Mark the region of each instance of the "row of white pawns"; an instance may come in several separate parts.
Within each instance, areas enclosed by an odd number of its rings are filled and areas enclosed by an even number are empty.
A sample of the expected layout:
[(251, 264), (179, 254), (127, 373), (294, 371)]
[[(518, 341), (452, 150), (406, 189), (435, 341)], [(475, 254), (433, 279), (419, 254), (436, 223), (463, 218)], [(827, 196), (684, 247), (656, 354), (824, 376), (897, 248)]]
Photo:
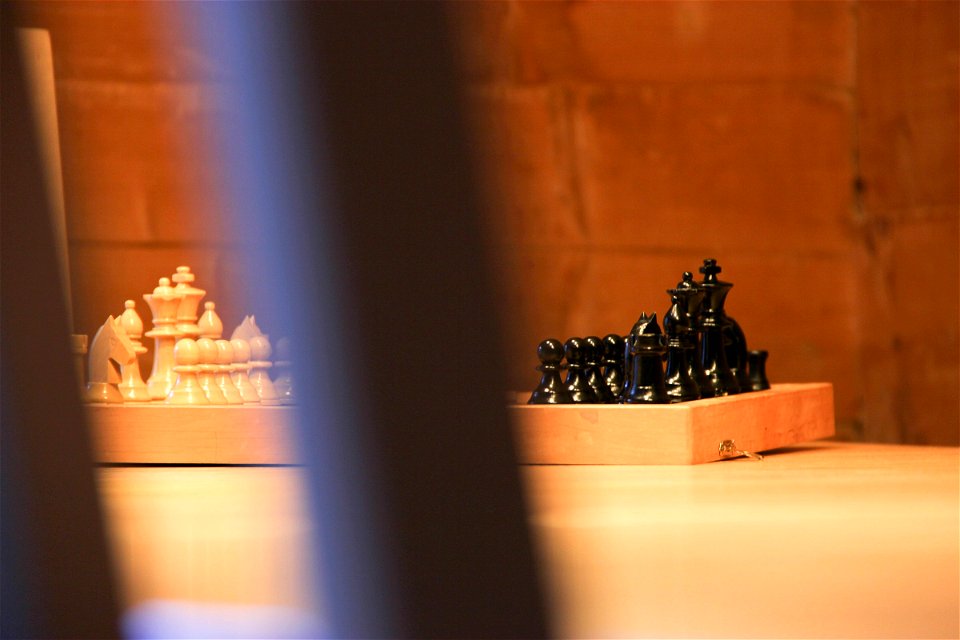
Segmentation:
[(277, 381), (271, 381), (268, 371), (272, 364), (268, 360), (271, 354), (270, 344), (265, 336), (255, 336), (248, 341), (238, 338), (233, 340), (202, 338), (196, 340), (185, 338), (178, 340), (174, 348), (174, 365), (172, 369), (177, 375), (175, 384), (165, 399), (166, 404), (182, 405), (211, 404), (256, 404), (275, 405), (292, 403), (289, 366), (285, 367), (279, 362)]

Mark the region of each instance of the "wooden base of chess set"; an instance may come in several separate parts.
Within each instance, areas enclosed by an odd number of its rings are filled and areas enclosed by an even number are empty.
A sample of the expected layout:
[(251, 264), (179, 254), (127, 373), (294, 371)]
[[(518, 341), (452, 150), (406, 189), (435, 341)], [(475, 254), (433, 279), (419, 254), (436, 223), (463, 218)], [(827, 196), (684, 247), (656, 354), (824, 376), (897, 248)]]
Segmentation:
[(741, 451), (760, 452), (835, 435), (833, 384), (827, 383), (773, 384), (769, 390), (675, 404), (643, 405), (604, 405), (600, 404), (526, 405), (529, 393), (517, 396), (517, 404), (508, 405), (508, 410), (514, 426), (520, 462), (525, 464), (596, 465), (692, 465), (724, 459), (730, 455), (721, 451), (721, 442), (730, 441)]
[[(705, 463), (729, 457), (720, 450), (720, 443), (732, 440), (738, 450), (760, 452), (835, 435), (832, 385), (828, 383), (775, 384), (770, 390), (676, 404), (654, 405), (537, 405), (513, 404), (508, 407), (517, 440), (519, 461), (524, 464), (601, 465), (685, 465)], [(91, 404), (85, 406), (92, 432), (95, 458), (98, 463), (150, 464), (299, 464), (294, 429), (296, 407), (252, 405), (242, 406), (171, 406), (160, 403), (135, 404)], [(525, 402), (529, 393), (516, 396), (517, 403)]]
[(154, 464), (299, 464), (295, 439), (295, 407), (254, 405), (200, 406), (173, 406), (156, 402), (133, 404), (88, 404), (85, 408), (91, 430), (95, 459), (97, 463)]

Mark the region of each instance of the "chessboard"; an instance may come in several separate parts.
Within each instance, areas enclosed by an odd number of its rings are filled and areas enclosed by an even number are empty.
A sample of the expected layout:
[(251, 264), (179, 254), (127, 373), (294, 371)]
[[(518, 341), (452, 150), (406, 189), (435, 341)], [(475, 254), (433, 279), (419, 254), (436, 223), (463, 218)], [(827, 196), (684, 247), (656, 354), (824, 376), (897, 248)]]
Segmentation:
[(758, 452), (834, 435), (833, 389), (831, 383), (771, 384), (766, 373), (767, 350), (748, 349), (746, 335), (741, 325), (726, 312), (726, 300), (734, 283), (719, 280), (722, 269), (715, 258), (706, 258), (699, 269), (703, 280), (695, 281), (692, 271), (685, 271), (676, 286), (666, 290), (672, 303), (663, 317), (663, 331), (655, 313), (642, 312), (627, 335), (617, 333), (569, 338), (565, 343), (550, 337), (540, 342), (536, 350), (540, 381), (531, 393), (516, 394), (508, 408), (515, 424), (521, 462), (532, 464), (598, 464), (665, 465), (694, 464), (741, 456), (762, 459)]
[(295, 440), (295, 407), (258, 405), (222, 406), (173, 406), (158, 402), (130, 404), (88, 404), (85, 408), (90, 430), (95, 461), (100, 464), (144, 464), (287, 465), (300, 463)]
[[(193, 285), (196, 277), (189, 266), (181, 265), (171, 277), (159, 277), (157, 287), (142, 296), (152, 314), (153, 328), (146, 333), (134, 299), (125, 300), (123, 313), (109, 316), (89, 342), (86, 335), (72, 335), (87, 418), (91, 429), (94, 459), (101, 464), (216, 464), (269, 465), (299, 463), (294, 435), (296, 401), (290, 357), (293, 351), (287, 338), (277, 340), (277, 361), (272, 360), (273, 349), (268, 335), (260, 330), (254, 315), (246, 315), (227, 340), (223, 337), (224, 327), (214, 301), (205, 301), (203, 315), (198, 317), (198, 306), (208, 292)], [(148, 351), (141, 343), (142, 336), (155, 340), (151, 376), (144, 382), (138, 357)]]
[[(724, 309), (732, 284), (718, 279), (722, 269), (714, 258), (706, 258), (699, 270), (704, 278), (698, 283), (687, 270), (675, 287), (666, 290), (672, 300), (661, 329), (655, 313), (642, 312), (629, 333), (569, 338), (565, 343), (548, 337), (537, 346), (540, 381), (531, 393), (518, 394), (509, 409), (517, 434), (521, 464), (696, 464), (763, 451), (834, 435), (833, 390), (829, 383), (771, 385), (766, 374), (767, 350), (748, 349), (744, 330)], [(171, 277), (160, 277), (154, 292), (142, 295), (152, 313), (153, 329), (146, 333), (134, 299), (125, 300), (123, 314), (108, 317), (90, 342), (84, 397), (93, 431), (96, 460), (101, 463), (138, 464), (297, 464), (293, 430), (295, 399), (290, 340), (278, 339), (278, 360), (273, 363), (270, 337), (261, 331), (253, 315), (247, 315), (226, 341), (214, 301), (206, 301), (204, 314), (198, 318), (198, 305), (208, 292), (195, 286), (192, 268), (182, 264)], [(142, 379), (138, 355), (146, 352), (141, 336), (155, 339), (153, 369), (147, 382)]]
[(750, 452), (764, 452), (789, 445), (834, 436), (835, 430), (832, 384), (827, 383), (773, 384), (770, 390), (670, 404), (560, 404), (548, 405), (524, 404), (530, 392), (518, 393), (508, 410), (515, 429), (519, 461), (525, 464), (598, 465), (690, 465), (716, 461)]

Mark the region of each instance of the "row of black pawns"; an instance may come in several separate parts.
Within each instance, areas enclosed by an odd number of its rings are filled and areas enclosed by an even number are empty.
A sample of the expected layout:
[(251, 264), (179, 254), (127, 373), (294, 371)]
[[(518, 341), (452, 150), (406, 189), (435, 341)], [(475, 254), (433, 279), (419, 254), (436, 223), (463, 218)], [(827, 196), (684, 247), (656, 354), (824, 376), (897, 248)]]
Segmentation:
[[(667, 290), (673, 303), (665, 316), (663, 334), (654, 315), (642, 314), (626, 337), (611, 334), (604, 337), (570, 338), (565, 344), (553, 339), (544, 340), (538, 347), (541, 380), (527, 404), (603, 403), (664, 404), (763, 390), (770, 386), (765, 374), (766, 351), (748, 350), (744, 334), (738, 323), (724, 312), (724, 302), (732, 284), (716, 279), (721, 270), (714, 259), (706, 259), (699, 271), (705, 276), (701, 282), (694, 282), (692, 273), (686, 271), (676, 288)], [(561, 377), (562, 369), (567, 369), (566, 380)]]

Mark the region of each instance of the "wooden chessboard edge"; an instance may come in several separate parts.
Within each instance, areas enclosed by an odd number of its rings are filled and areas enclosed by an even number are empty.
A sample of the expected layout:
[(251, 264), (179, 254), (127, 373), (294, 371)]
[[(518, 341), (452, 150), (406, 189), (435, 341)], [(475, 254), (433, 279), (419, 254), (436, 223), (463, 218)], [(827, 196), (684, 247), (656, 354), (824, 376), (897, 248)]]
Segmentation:
[(508, 413), (513, 421), (519, 461), (523, 464), (681, 465), (698, 464), (722, 459), (718, 443), (731, 438), (740, 449), (761, 451), (835, 435), (832, 383), (780, 383), (767, 391), (667, 405), (508, 405)]
[(171, 406), (160, 403), (131, 404), (123, 405), (94, 404), (85, 406), (93, 442), (95, 462), (103, 464), (239, 464), (250, 465), (299, 464), (295, 439), (295, 407), (255, 405), (231, 406)]
[[(731, 440), (742, 450), (760, 452), (828, 437), (836, 434), (832, 383), (804, 383), (806, 384), (783, 385), (748, 399), (750, 411), (735, 410), (748, 404), (722, 406), (718, 409), (704, 406), (694, 407), (694, 421), (698, 426), (694, 431), (693, 456), (696, 463), (716, 461), (721, 458), (718, 445), (720, 441)], [(733, 418), (726, 420), (722, 411), (727, 408), (734, 410)]]

